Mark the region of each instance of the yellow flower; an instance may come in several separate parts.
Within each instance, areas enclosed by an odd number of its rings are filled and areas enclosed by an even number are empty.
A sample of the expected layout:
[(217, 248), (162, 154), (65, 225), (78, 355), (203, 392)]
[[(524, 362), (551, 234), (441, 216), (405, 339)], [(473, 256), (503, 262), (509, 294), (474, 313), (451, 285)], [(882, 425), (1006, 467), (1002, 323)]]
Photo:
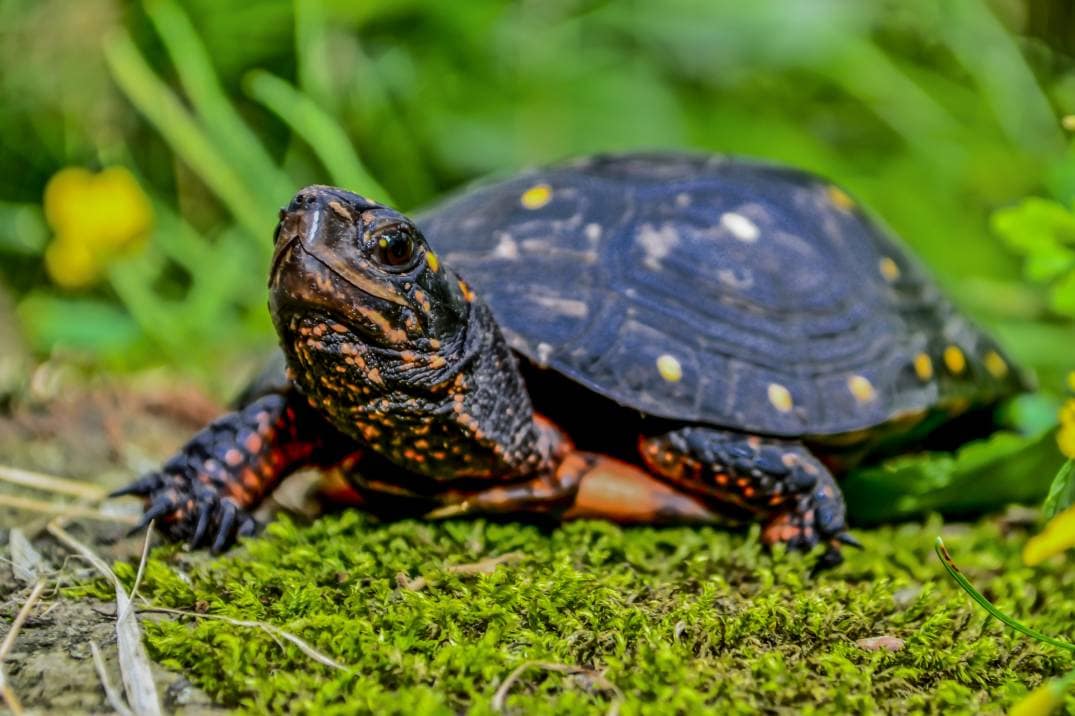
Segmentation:
[(1023, 554), (1023, 560), (1026, 565), (1033, 566), (1039, 564), (1053, 555), (1058, 554), (1075, 545), (1075, 506), (1073, 506), (1054, 516), (1041, 533), (1031, 538), (1024, 547)]
[(1075, 460), (1075, 426), (1067, 426), (1058, 431), (1057, 438), (1058, 444), (1061, 451), (1064, 455)]
[(95, 281), (100, 274), (102, 266), (87, 244), (76, 239), (72, 240), (65, 235), (61, 235), (46, 248), (44, 259), (47, 271), (57, 284), (66, 288), (76, 288), (89, 285)]
[(1061, 408), (1059, 414), (1059, 418), (1060, 426), (1057, 435), (1057, 441), (1061, 452), (1070, 458), (1075, 459), (1075, 398), (1066, 401)]
[(1052, 680), (1037, 688), (1009, 710), (1008, 716), (1047, 716), (1063, 703), (1065, 688), (1062, 680)]
[(109, 167), (96, 175), (83, 168), (72, 167), (61, 170), (51, 178), (45, 189), (43, 202), (45, 216), (56, 237), (46, 251), (45, 260), (49, 274), (57, 284), (69, 288), (76, 288), (88, 285), (96, 279), (105, 265), (119, 253), (140, 246), (153, 227), (153, 212), (149, 199), (132, 174), (124, 167)]

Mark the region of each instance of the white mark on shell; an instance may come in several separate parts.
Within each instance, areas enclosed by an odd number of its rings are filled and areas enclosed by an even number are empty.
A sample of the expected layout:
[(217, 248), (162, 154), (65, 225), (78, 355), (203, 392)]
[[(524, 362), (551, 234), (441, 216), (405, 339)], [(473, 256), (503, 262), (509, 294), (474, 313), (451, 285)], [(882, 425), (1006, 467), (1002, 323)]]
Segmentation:
[(498, 232), (498, 242), (492, 253), (495, 257), (514, 260), (519, 257), (518, 245), (512, 236), (506, 232)]
[(638, 242), (644, 253), (644, 264), (649, 268), (655, 270), (662, 270), (661, 260), (670, 253), (671, 249), (679, 243), (679, 236), (676, 230), (670, 225), (663, 225), (658, 229), (649, 223), (641, 225), (637, 235)]
[(549, 344), (545, 342), (540, 342), (537, 346), (537, 362), (543, 367), (548, 365), (548, 361), (553, 351), (553, 347)]
[(732, 234), (738, 240), (749, 243), (755, 242), (759, 237), (760, 231), (757, 225), (752, 221), (741, 214), (733, 212), (725, 212), (721, 217), (720, 222), (722, 227)]
[(754, 284), (753, 272), (749, 269), (744, 268), (739, 270), (729, 269), (723, 269), (719, 270), (717, 276), (721, 283), (735, 289), (742, 290), (751, 288)]
[(533, 295), (529, 298), (535, 303), (549, 310), (562, 315), (574, 318), (583, 318), (587, 316), (588, 312), (588, 306), (584, 301), (553, 296)]

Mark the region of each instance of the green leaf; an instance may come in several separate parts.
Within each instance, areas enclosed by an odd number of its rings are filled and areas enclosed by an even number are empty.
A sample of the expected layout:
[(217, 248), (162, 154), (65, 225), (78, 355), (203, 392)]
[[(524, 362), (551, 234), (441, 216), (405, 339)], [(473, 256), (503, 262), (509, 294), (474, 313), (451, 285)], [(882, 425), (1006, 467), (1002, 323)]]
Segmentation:
[[(1065, 315), (1075, 317), (1075, 271), (1071, 271), (1052, 286), (1050, 293), (1050, 305), (1056, 312)], [(1075, 265), (1075, 260), (1072, 261), (1073, 265)]]
[(1075, 215), (1066, 207), (1054, 201), (1031, 196), (1015, 206), (996, 211), (992, 217), (992, 227), (1008, 244), (1012, 249), (1027, 255), (1034, 255), (1057, 245), (1067, 243), (1075, 243)]
[(1030, 436), (1001, 431), (986, 439), (969, 443), (955, 453), (927, 453), (897, 457), (878, 465), (853, 471), (842, 483), (850, 513), (860, 525), (907, 518), (934, 511), (955, 515), (974, 513), (995, 509), (1012, 502), (1037, 502), (1048, 492), (1050, 480), (1063, 458), (1057, 450), (1053, 430)]
[[(978, 89), (999, 124), (1014, 142), (1044, 156), (1051, 156), (1063, 149), (1064, 141), (1050, 101), (1036, 77), (1032, 66), (1025, 57), (1016, 36), (1007, 30), (988, 4), (974, 0), (955, 0), (940, 4), (942, 21), (937, 25), (939, 33)], [(982, 52), (982, 47), (989, 47), (989, 52)]]
[(943, 566), (950, 576), (970, 597), (995, 618), (1011, 628), (1038, 641), (1070, 652), (1075, 653), (1075, 644), (1042, 633), (1023, 624), (999, 609), (975, 588), (958, 567), (944, 545), (942, 538), (938, 536), (935, 543), (935, 551)]
[(1048, 520), (1075, 504), (1075, 460), (1070, 460), (1062, 466), (1053, 481), (1043, 507), (1043, 514)]
[(307, 95), (299, 91), (286, 81), (264, 70), (253, 70), (246, 75), (245, 87), (249, 95), (274, 112), (304, 141), (308, 144), (328, 171), (334, 183), (389, 204), (394, 203), (388, 193), (366, 168), (357, 154), (348, 136), (334, 117), (323, 110)]
[(27, 255), (36, 255), (42, 253), (48, 238), (48, 232), (40, 207), (32, 204), (0, 202), (0, 252)]
[(183, 159), (228, 208), (238, 221), (255, 237), (270, 236), (277, 208), (272, 198), (252, 192), (246, 185), (206, 132), (170, 89), (154, 72), (129, 35), (118, 30), (104, 45), (104, 54), (113, 78), (131, 102), (161, 134), (179, 157)]
[(1063, 402), (1057, 397), (1048, 393), (1028, 393), (1007, 401), (1001, 407), (997, 414), (997, 424), (1025, 435), (1039, 435), (1057, 426), (1059, 411)]
[(1062, 276), (1075, 266), (1075, 251), (1057, 244), (1039, 247), (1034, 253), (1028, 255), (1024, 270), (1025, 277), (1034, 283), (1048, 283)]
[(276, 203), (286, 202), (290, 198), (293, 188), (291, 179), (278, 168), (256, 135), (248, 128), (221, 86), (209, 52), (183, 9), (171, 0), (153, 0), (145, 2), (145, 8), (173, 62), (178, 78), (202, 124), (237, 172), (241, 173), (253, 192)]
[(21, 302), (17, 310), (33, 349), (46, 353), (58, 348), (88, 349), (103, 352), (117, 351), (133, 344), (140, 336), (138, 326), (132, 318), (113, 304), (88, 298), (70, 299), (41, 291), (33, 293)]

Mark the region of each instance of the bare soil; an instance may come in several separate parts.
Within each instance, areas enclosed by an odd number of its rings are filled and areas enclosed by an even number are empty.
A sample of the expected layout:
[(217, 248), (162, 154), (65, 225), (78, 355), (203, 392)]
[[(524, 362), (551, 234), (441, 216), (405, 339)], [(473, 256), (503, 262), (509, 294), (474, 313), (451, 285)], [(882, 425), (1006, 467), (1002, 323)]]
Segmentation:
[[(161, 462), (222, 408), (193, 387), (165, 388), (149, 383), (135, 387), (101, 383), (87, 386), (61, 369), (54, 372), (46, 364), (33, 375), (29, 388), (0, 404), (0, 464), (95, 483), (112, 490)], [(65, 598), (60, 589), (95, 575), (92, 567), (51, 538), (44, 529), (51, 515), (0, 505), (0, 629), (4, 634), (30, 592), (30, 585), (17, 581), (10, 563), (9, 528), (21, 528), (44, 558), (48, 587), (23, 627), (3, 664), (12, 689), (28, 713), (60, 713), (67, 714), (111, 712), (91, 657), (91, 640), (101, 648), (112, 683), (121, 689), (116, 647), (115, 604)], [(117, 516), (115, 520), (74, 519), (67, 529), (107, 561), (138, 559), (142, 537), (126, 537), (130, 518), (141, 510), (135, 500), (116, 501), (105, 506)], [(153, 664), (156, 686), (167, 711), (175, 713), (203, 713), (216, 711), (207, 697), (181, 676)], [(13, 496), (69, 505), (70, 497), (0, 482), (0, 496)]]

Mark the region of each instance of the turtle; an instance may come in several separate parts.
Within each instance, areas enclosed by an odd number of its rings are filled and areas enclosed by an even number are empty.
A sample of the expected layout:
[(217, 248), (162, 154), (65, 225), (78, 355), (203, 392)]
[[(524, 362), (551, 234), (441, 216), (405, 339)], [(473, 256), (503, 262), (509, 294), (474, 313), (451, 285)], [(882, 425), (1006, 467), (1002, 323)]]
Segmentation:
[(142, 526), (156, 518), (167, 536), (220, 552), (259, 527), (251, 512), (284, 477), (302, 467), (333, 470), (347, 478), (353, 501), (368, 510), (442, 517), (476, 514), (606, 519), (625, 524), (760, 523), (762, 541), (806, 552), (820, 545), (820, 567), (839, 564), (843, 545), (855, 545), (837, 477), (864, 461), (921, 448), (939, 435), (964, 440), (995, 430), (991, 414), (1001, 401), (1028, 389), (1030, 379), (989, 336), (959, 312), (895, 236), (837, 185), (808, 172), (755, 160), (687, 152), (596, 154), (477, 184), (410, 218), (391, 207), (344, 189), (318, 184), (301, 189), (279, 214), (268, 280), (268, 304), (287, 371), (256, 382), (237, 409), (212, 422), (160, 468), (114, 493), (143, 497)]

